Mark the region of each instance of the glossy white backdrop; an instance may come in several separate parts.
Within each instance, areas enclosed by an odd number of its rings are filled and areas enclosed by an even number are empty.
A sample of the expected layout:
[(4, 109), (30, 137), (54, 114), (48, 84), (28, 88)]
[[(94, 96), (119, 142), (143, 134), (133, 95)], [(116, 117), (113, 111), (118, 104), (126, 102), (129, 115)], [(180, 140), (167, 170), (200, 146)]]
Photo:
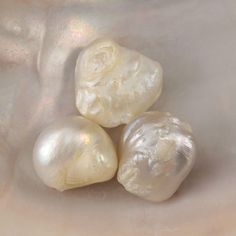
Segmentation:
[[(162, 0), (90, 0), (64, 1), (2, 0), (0, 4), (0, 235), (7, 236), (55, 236), (94, 236), (126, 235), (155, 236), (183, 235), (192, 236), (206, 235), (232, 236), (236, 234), (235, 220), (236, 216), (236, 124), (236, 101), (235, 97), (236, 85), (236, 4), (234, 0), (216, 1), (182, 0), (178, 1)], [(152, 108), (153, 110), (168, 111), (191, 124), (194, 132), (198, 151), (196, 164), (192, 172), (175, 195), (168, 201), (158, 204), (149, 203), (130, 195), (114, 180), (109, 182), (62, 193), (44, 186), (37, 177), (32, 167), (32, 148), (35, 138), (44, 126), (57, 118), (71, 114), (78, 114), (75, 108), (74, 87), (74, 71), (76, 59), (81, 48), (93, 39), (103, 36), (111, 37), (122, 45), (139, 51), (145, 55), (160, 62), (164, 70), (164, 88), (161, 98)], [(121, 127), (109, 131), (114, 140), (118, 140)]]

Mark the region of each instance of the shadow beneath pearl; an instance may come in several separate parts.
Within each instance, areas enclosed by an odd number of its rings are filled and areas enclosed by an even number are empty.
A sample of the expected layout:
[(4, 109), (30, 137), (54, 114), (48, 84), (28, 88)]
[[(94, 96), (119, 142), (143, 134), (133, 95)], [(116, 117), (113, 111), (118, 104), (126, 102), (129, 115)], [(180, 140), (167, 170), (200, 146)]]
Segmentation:
[(108, 133), (112, 140), (117, 150), (118, 146), (121, 136), (122, 132), (125, 126), (126, 125), (120, 125), (120, 126), (113, 128), (104, 128), (107, 133)]
[(91, 185), (64, 191), (65, 192), (60, 192), (54, 189), (48, 187), (40, 180), (35, 171), (32, 160), (32, 152), (33, 146), (29, 144), (29, 147), (22, 150), (18, 154), (15, 168), (14, 179), (11, 186), (11, 195), (15, 198), (29, 201), (39, 205), (48, 206), (52, 205), (58, 206), (61, 204), (67, 204), (72, 207), (72, 203), (81, 202), (78, 206), (83, 204), (83, 202), (87, 204), (96, 204), (100, 202), (105, 202), (116, 201), (119, 196), (123, 195), (123, 191), (121, 185), (118, 184), (116, 180), (116, 176), (111, 180), (106, 182), (93, 184)]

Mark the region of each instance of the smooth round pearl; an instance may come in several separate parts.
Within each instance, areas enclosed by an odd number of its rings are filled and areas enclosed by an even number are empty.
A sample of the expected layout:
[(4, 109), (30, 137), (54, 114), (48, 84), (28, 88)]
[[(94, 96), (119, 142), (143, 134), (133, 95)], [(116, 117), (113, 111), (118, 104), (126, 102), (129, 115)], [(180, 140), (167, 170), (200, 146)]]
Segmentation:
[(147, 112), (137, 118), (125, 128), (121, 138), (119, 149), (119, 156), (120, 160), (117, 180), (124, 186), (126, 190), (142, 198), (152, 201), (160, 202), (169, 198), (173, 195), (192, 168), (195, 158), (195, 147), (190, 126), (187, 124), (182, 122), (168, 113), (152, 112)]
[(63, 119), (52, 124), (48, 127), (39, 135), (34, 148), (33, 155), (34, 166), (38, 175), (45, 184), (60, 191), (88, 185), (99, 182), (103, 182), (110, 179), (114, 176), (117, 169), (117, 156), (112, 141), (106, 132), (96, 124), (82, 117), (77, 116)]
[(81, 52), (77, 60), (75, 72), (76, 94), (76, 104), (78, 109), (82, 115), (105, 127), (115, 127), (121, 124), (127, 124), (134, 118), (148, 109), (156, 100), (160, 96), (162, 88), (162, 69), (159, 63), (148, 58), (135, 51), (120, 46), (113, 41), (108, 39), (101, 39), (94, 42)]

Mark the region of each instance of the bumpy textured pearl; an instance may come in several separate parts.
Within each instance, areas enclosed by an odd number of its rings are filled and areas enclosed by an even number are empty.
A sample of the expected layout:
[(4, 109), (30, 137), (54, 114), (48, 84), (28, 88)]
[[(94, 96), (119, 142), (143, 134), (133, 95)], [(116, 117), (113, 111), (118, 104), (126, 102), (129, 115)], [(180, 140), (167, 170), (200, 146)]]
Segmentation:
[(162, 86), (162, 69), (159, 63), (148, 58), (137, 52), (120, 46), (111, 40), (105, 39), (101, 39), (94, 42), (85, 49), (78, 57), (75, 72), (76, 94), (76, 105), (81, 114), (88, 118), (105, 127), (115, 127), (119, 125), (128, 123), (135, 117), (148, 109), (161, 94)]
[(117, 169), (117, 156), (112, 141), (104, 130), (94, 123), (82, 117), (69, 117), (54, 123), (44, 130), (39, 136), (34, 148), (34, 155), (33, 159), (36, 172), (45, 184), (60, 191), (62, 191), (95, 183), (107, 181), (113, 177)]
[(146, 112), (131, 123), (126, 127), (121, 138), (119, 150), (119, 155), (120, 161), (117, 180), (124, 186), (126, 190), (142, 198), (152, 201), (160, 202), (171, 197), (178, 188), (181, 183), (191, 170), (195, 159), (195, 146), (192, 136), (191, 129), (189, 125), (172, 116), (168, 113), (150, 112)]

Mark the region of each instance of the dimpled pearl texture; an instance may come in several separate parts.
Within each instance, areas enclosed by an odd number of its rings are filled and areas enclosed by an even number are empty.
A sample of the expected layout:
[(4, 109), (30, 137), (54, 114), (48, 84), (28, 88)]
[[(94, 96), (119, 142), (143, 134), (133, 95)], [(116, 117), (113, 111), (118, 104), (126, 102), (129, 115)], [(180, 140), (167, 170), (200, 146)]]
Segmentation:
[(183, 180), (189, 173), (193, 165), (195, 157), (195, 146), (192, 137), (190, 125), (182, 122), (168, 113), (150, 112), (146, 112), (131, 123), (126, 127), (121, 138), (119, 150), (119, 155), (120, 161), (118, 173), (118, 181), (124, 186), (126, 190), (142, 198), (152, 201), (159, 202), (170, 198), (175, 192)]
[(122, 47), (113, 41), (108, 39), (101, 39), (95, 41), (85, 49), (78, 57), (75, 72), (76, 96), (76, 106), (82, 115), (105, 127), (115, 127), (121, 124), (127, 124), (134, 118), (149, 108), (161, 94), (162, 86), (162, 69), (159, 63), (148, 58), (135, 51)]
[(77, 116), (79, 117), (71, 117), (55, 122), (43, 131), (39, 136), (34, 148), (34, 157), (33, 159), (36, 172), (45, 184), (60, 191), (88, 185), (99, 182), (103, 182), (110, 179), (114, 176), (117, 169), (117, 156), (112, 141), (103, 129), (87, 119)]

